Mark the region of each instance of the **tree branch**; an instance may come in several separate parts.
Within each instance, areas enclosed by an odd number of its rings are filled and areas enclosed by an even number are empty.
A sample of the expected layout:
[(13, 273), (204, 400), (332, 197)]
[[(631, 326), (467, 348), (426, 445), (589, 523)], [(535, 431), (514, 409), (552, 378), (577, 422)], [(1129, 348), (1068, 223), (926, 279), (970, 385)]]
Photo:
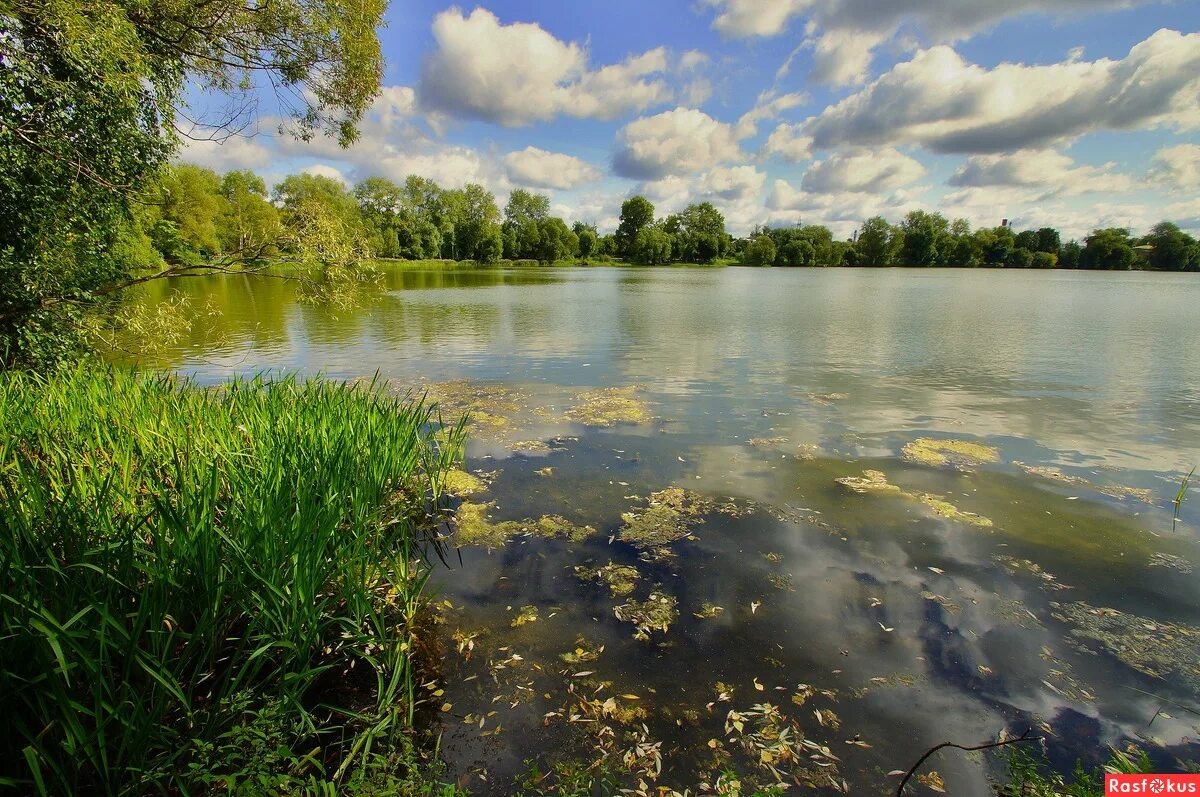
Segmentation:
[(939, 750), (946, 748), (953, 748), (965, 751), (976, 751), (994, 748), (1025, 742), (1041, 741), (1042, 736), (1031, 736), (1032, 730), (1027, 730), (1019, 737), (973, 746), (964, 746), (950, 742), (945, 742), (937, 745), (925, 752), (921, 757), (907, 772), (897, 788), (896, 797), (902, 797), (903, 790), (909, 781), (924, 762)]

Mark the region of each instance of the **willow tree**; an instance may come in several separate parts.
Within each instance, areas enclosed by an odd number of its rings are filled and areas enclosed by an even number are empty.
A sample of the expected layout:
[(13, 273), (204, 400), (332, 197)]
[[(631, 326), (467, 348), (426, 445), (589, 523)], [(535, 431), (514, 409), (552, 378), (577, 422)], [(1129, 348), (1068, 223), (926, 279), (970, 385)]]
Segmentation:
[(383, 59), (376, 33), (386, 0), (55, 0), (0, 0), (0, 185), (0, 361), (4, 365), (36, 365), (60, 359), (78, 349), (82, 314), (123, 288), (148, 279), (204, 268), (204, 264), (163, 265), (145, 258), (144, 238), (137, 226), (140, 205), (153, 201), (152, 183), (179, 149), (185, 124), (193, 128), (184, 100), (188, 87), (240, 97), (242, 111), (216, 123), (206, 135), (233, 135), (248, 120), (260, 87), (272, 87), (288, 133), (304, 139), (327, 134), (346, 146), (355, 139), (358, 123), (378, 92)]

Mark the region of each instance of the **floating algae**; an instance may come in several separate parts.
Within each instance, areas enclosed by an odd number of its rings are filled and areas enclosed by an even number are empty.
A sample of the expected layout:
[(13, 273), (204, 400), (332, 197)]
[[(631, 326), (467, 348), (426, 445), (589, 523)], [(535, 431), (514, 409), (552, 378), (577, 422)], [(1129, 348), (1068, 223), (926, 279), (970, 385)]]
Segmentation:
[(932, 466), (952, 465), (961, 468), (967, 468), (983, 464), (998, 462), (1000, 459), (998, 449), (978, 443), (963, 440), (920, 438), (905, 445), (902, 450), (902, 457), (910, 462)]
[(715, 510), (714, 504), (699, 494), (676, 487), (670, 487), (649, 496), (648, 507), (621, 514), (624, 524), (618, 534), (619, 539), (643, 550), (662, 554), (667, 545), (690, 536), (689, 525), (700, 521), (702, 515)]
[(539, 618), (539, 611), (537, 607), (532, 605), (527, 605), (520, 608), (517, 614), (511, 622), (510, 626), (516, 628), (538, 620)]
[(1153, 503), (1154, 497), (1153, 491), (1146, 489), (1113, 484), (1102, 485), (1093, 483), (1081, 477), (1067, 474), (1057, 467), (1039, 466), (1029, 465), (1022, 462), (1013, 463), (1029, 474), (1060, 483), (1091, 489), (1106, 495), (1123, 500), (1129, 496), (1148, 503)]
[(452, 469), (443, 476), (441, 485), (444, 492), (454, 496), (463, 497), (486, 490), (488, 486), (486, 481), (468, 472), (458, 469)]
[(651, 631), (667, 632), (670, 625), (678, 618), (677, 599), (656, 590), (652, 592), (645, 601), (630, 599), (614, 608), (614, 613), (618, 620), (634, 624), (635, 628), (634, 638), (641, 640), (649, 640)]
[(493, 522), (487, 516), (487, 511), (495, 506), (494, 502), (478, 503), (463, 501), (455, 514), (456, 542), (459, 546), (474, 545), (484, 545), (491, 548), (502, 547), (510, 539), (520, 534), (527, 534), (548, 538), (566, 538), (573, 542), (581, 542), (596, 531), (590, 526), (577, 526), (561, 516), (551, 515), (531, 520)]
[(1052, 602), (1054, 618), (1073, 626), (1067, 637), (1082, 652), (1095, 652), (1094, 648), (1099, 647), (1136, 671), (1152, 677), (1175, 680), (1196, 696), (1200, 696), (1200, 628), (1153, 620), (1126, 613), (1110, 608), (1098, 608), (1082, 602), (1064, 604)]
[[(980, 527), (991, 527), (993, 524), (991, 520), (982, 516), (962, 510), (940, 497), (929, 493), (922, 493), (915, 496), (919, 501), (932, 509), (939, 516), (947, 519), (961, 522)], [(907, 496), (913, 494), (903, 493)]]
[(865, 470), (862, 477), (848, 476), (835, 479), (836, 482), (845, 486), (855, 492), (863, 494), (872, 493), (887, 493), (902, 494), (901, 488), (888, 482), (884, 473), (876, 470)]
[(715, 604), (710, 601), (703, 601), (699, 611), (692, 613), (698, 619), (711, 619), (716, 617), (724, 611), (724, 608)]
[(492, 383), (480, 383), (463, 380), (428, 384), (426, 388), (428, 398), (444, 416), (455, 416), (468, 415), (468, 427), (477, 432), (495, 432), (507, 428), (512, 422), (511, 416), (520, 411), (527, 399), (524, 394), (510, 387)]
[(980, 527), (990, 527), (994, 524), (988, 518), (962, 510), (940, 496), (930, 493), (920, 493), (905, 491), (898, 486), (888, 482), (885, 474), (875, 470), (866, 470), (862, 477), (847, 476), (835, 479), (836, 482), (859, 494), (887, 494), (918, 501), (931, 509), (940, 517)]
[(604, 583), (608, 588), (613, 597), (622, 597), (632, 593), (640, 576), (639, 572), (635, 567), (616, 564), (610, 561), (607, 565), (595, 568), (576, 566), (573, 571), (577, 577), (584, 581), (598, 581)]
[(604, 645), (595, 646), (586, 640), (583, 636), (578, 636), (575, 641), (575, 649), (566, 653), (560, 654), (560, 659), (566, 663), (572, 665), (577, 665), (594, 661), (598, 659), (604, 649)]
[(645, 401), (638, 397), (636, 387), (610, 387), (584, 391), (576, 395), (577, 404), (566, 413), (567, 417), (584, 424), (592, 426), (609, 427), (622, 423), (639, 424), (648, 422), (651, 418), (648, 406)]

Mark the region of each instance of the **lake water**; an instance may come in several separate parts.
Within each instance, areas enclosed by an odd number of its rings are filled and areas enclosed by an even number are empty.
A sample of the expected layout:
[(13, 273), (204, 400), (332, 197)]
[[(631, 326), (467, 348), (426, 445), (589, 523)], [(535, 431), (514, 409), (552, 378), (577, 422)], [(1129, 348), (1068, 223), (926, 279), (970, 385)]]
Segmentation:
[[(477, 412), (465, 469), (486, 475), (488, 489), (469, 498), (495, 522), (557, 516), (595, 532), (578, 541), (518, 533), (503, 547), (465, 546), (435, 573), (443, 614), (442, 751), (455, 777), (478, 793), (507, 793), (528, 759), (606, 759), (648, 777), (661, 755), (661, 783), (680, 789), (712, 781), (723, 766), (769, 782), (776, 770), (805, 784), (844, 780), (855, 794), (885, 794), (926, 748), (947, 740), (971, 745), (1034, 727), (1059, 767), (1135, 738), (1153, 742), (1162, 765), (1200, 755), (1191, 742), (1200, 720), (1200, 585), (1200, 498), (1184, 503), (1174, 524), (1172, 500), (1184, 475), (1200, 457), (1200, 280), (1193, 275), (924, 270), (580, 269), (385, 271), (386, 292), (354, 310), (299, 305), (290, 282), (221, 276), (151, 286), (147, 298), (178, 290), (216, 310), (165, 362), (206, 382), (275, 369), (353, 378), (375, 375)], [(952, 795), (985, 795), (997, 760), (947, 751), (930, 762)], [(690, 534), (666, 546), (639, 548), (626, 532), (655, 503)], [(633, 423), (588, 424), (579, 407), (614, 387), (649, 414)], [(575, 571), (611, 563), (636, 569), (631, 593), (619, 594)], [(984, 456), (921, 461), (919, 440), (975, 442)], [(653, 605), (667, 610), (670, 628), (637, 630), (630, 616)], [(781, 727), (816, 744), (775, 743)]]

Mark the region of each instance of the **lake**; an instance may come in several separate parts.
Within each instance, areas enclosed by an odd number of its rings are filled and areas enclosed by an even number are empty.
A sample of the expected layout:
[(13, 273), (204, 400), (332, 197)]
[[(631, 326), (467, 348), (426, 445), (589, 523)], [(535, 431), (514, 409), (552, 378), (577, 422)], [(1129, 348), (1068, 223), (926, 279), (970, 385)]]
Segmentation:
[[(442, 677), (431, 685), (451, 774), (478, 794), (507, 793), (528, 759), (606, 759), (678, 789), (708, 782), (725, 766), (768, 781), (776, 771), (805, 785), (847, 785), (852, 793), (885, 794), (926, 749), (942, 741), (975, 744), (1034, 728), (1057, 767), (1104, 756), (1106, 746), (1147, 739), (1165, 767), (1176, 757), (1195, 759), (1200, 696), (1200, 498), (1172, 509), (1180, 481), (1200, 458), (1200, 281), (1194, 275), (949, 270), (600, 268), (426, 271), (388, 267), (384, 293), (353, 309), (298, 304), (291, 282), (225, 275), (148, 286), (145, 301), (178, 290), (213, 311), (162, 362), (207, 383), (270, 369), (385, 379), (475, 414), (465, 469), (483, 477), (483, 489), (463, 500), (487, 545), (464, 546), (436, 568)], [(999, 758), (945, 751), (929, 762), (952, 795), (987, 795)]]

